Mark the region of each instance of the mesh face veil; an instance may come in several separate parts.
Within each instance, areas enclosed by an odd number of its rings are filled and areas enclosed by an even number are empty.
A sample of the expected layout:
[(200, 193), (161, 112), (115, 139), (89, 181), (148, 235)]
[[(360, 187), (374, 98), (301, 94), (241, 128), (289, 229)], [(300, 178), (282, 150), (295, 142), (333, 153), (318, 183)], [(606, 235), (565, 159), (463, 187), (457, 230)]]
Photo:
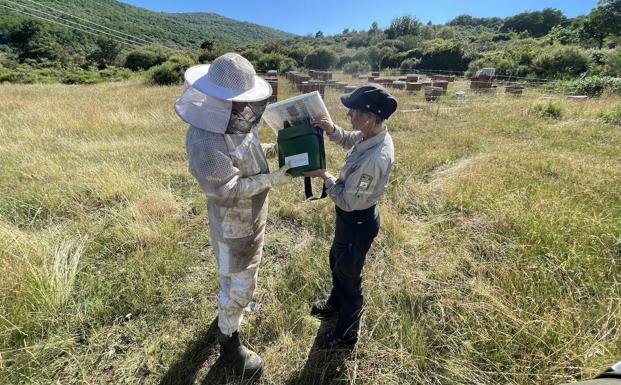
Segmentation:
[(238, 113), (239, 112), (232, 111), (226, 132), (228, 134), (245, 134), (250, 132), (253, 128), (259, 124), (263, 113), (267, 105), (267, 100), (259, 102), (249, 103), (243, 111)]

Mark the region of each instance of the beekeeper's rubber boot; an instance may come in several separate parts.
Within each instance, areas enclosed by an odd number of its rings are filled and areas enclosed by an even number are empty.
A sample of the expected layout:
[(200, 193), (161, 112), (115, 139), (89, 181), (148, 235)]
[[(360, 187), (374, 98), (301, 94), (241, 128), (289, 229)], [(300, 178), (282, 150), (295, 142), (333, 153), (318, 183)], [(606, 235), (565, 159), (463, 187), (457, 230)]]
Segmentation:
[(246, 347), (241, 343), (240, 336), (238, 331), (234, 332), (230, 337), (223, 334), (218, 329), (218, 334), (217, 336), (220, 347), (221, 359), (226, 365), (230, 366), (235, 370), (236, 374), (247, 378), (262, 374), (263, 366), (264, 366), (263, 361), (259, 355)]

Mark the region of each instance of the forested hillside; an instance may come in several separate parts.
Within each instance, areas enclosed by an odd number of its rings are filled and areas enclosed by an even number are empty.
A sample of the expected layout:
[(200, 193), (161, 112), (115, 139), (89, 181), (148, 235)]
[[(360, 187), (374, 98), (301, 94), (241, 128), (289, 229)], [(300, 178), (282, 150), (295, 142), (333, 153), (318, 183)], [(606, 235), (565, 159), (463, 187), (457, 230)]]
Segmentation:
[[(292, 34), (251, 23), (237, 21), (212, 13), (177, 14), (156, 12), (126, 4), (113, 0), (74, 0), (70, 1), (50, 0), (0, 0), (0, 4), (13, 8), (0, 7), (1, 22), (0, 29), (4, 35), (9, 29), (29, 17), (17, 10), (75, 26), (71, 21), (95, 27), (83, 21), (90, 21), (126, 34), (129, 39), (138, 42), (148, 41), (172, 48), (198, 48), (203, 41), (208, 40), (217, 41), (224, 45), (234, 45), (242, 42), (246, 43), (265, 42), (275, 38), (281, 38), (293, 36)], [(94, 43), (96, 38), (90, 34), (56, 25), (52, 28), (58, 36), (66, 36), (65, 40), (69, 43)], [(53, 18), (55, 15), (63, 17), (60, 19)], [(64, 14), (56, 12), (61, 10)], [(106, 31), (104, 28), (96, 28)]]
[[(568, 81), (596, 77), (595, 84), (608, 84), (621, 73), (621, 0), (602, 0), (589, 14), (570, 19), (559, 10), (550, 8), (518, 14), (504, 19), (496, 17), (483, 18), (461, 15), (445, 24), (422, 23), (414, 16), (396, 16), (387, 27), (374, 22), (368, 30), (344, 30), (336, 35), (326, 36), (320, 31), (306, 36), (295, 36), (247, 23), (238, 22), (212, 14), (174, 14), (156, 13), (110, 0), (99, 1), (79, 0), (71, 2), (25, 0), (33, 7), (45, 3), (53, 7), (46, 10), (63, 9), (67, 12), (54, 21), (67, 23), (67, 27), (23, 15), (35, 11), (18, 7), (15, 0), (0, 0), (0, 47), (0, 81), (23, 83), (40, 82), (88, 83), (128, 77), (146, 70), (150, 79), (157, 84), (180, 83), (184, 69), (198, 62), (208, 62), (224, 52), (232, 50), (240, 52), (255, 64), (259, 72), (277, 68), (281, 72), (294, 69), (336, 69), (351, 73), (363, 73), (372, 69), (396, 69), (404, 72), (417, 71), (443, 71), (469, 74), (481, 67), (495, 67), (499, 75), (519, 78)], [(74, 24), (68, 25), (67, 13), (102, 25), (113, 26), (125, 35), (79, 32)]]

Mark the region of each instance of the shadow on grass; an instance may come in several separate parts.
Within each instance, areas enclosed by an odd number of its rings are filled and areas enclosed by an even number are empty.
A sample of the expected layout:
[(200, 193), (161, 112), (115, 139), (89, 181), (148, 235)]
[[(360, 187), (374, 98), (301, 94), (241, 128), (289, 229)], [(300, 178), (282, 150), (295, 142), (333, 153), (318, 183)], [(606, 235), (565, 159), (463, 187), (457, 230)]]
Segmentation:
[(203, 364), (209, 360), (214, 351), (214, 347), (217, 345), (216, 334), (218, 326), (216, 317), (206, 330), (202, 331), (194, 341), (190, 343), (186, 350), (172, 366), (168, 370), (161, 380), (160, 385), (190, 385), (194, 384), (197, 375)]
[(345, 367), (346, 360), (352, 355), (352, 350), (347, 349), (339, 350), (327, 350), (319, 348), (321, 340), (325, 333), (333, 329), (335, 325), (335, 321), (322, 321), (312, 347), (309, 352), (305, 366), (302, 370), (287, 381), (285, 385), (325, 385), (335, 383), (343, 383), (344, 379)]

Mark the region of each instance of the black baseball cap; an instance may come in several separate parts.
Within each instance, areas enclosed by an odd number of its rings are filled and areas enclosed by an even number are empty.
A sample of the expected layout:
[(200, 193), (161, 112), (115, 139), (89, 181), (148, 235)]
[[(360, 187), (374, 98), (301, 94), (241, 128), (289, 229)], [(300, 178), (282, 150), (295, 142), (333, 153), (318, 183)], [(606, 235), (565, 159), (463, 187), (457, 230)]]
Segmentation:
[(357, 88), (352, 92), (341, 96), (341, 101), (346, 107), (372, 113), (377, 115), (386, 120), (390, 115), (396, 111), (398, 103), (395, 97), (391, 95), (388, 91), (379, 84), (371, 83), (367, 83)]

